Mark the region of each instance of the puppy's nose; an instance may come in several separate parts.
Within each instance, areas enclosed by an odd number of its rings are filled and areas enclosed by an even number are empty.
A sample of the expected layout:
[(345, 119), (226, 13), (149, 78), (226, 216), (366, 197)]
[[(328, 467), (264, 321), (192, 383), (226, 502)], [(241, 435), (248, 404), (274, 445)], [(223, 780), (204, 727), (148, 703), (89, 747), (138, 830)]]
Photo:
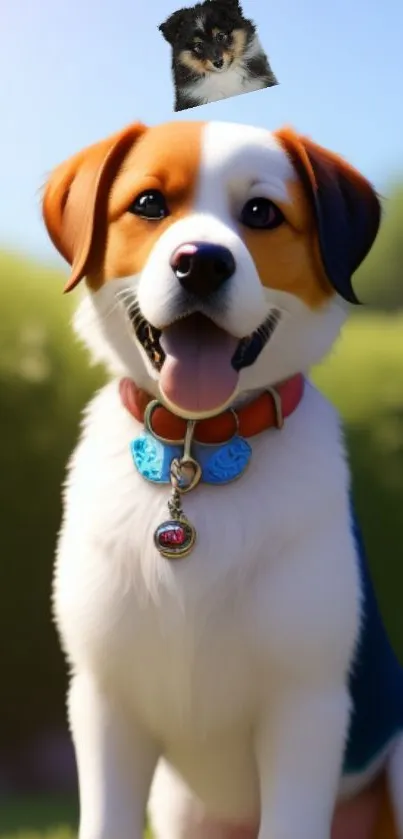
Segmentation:
[(188, 243), (179, 247), (172, 256), (170, 264), (178, 280), (185, 290), (201, 298), (206, 297), (218, 290), (235, 272), (236, 264), (233, 256), (229, 249), (220, 245), (205, 243)]
[(220, 59), (215, 60), (213, 63), (214, 67), (218, 68), (216, 69), (220, 69), (223, 67), (224, 61), (221, 57)]

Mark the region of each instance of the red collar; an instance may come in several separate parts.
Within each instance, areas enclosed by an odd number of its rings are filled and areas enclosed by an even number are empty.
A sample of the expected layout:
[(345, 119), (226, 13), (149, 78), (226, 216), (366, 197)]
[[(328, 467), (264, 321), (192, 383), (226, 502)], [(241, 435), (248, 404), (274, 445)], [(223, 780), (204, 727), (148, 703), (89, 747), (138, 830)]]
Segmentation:
[[(202, 443), (215, 444), (228, 441), (234, 435), (234, 413), (239, 434), (245, 438), (254, 436), (267, 429), (274, 427), (281, 428), (286, 417), (293, 413), (301, 401), (304, 389), (304, 379), (302, 374), (298, 374), (268, 390), (251, 402), (236, 409), (237, 411), (227, 410), (217, 416), (197, 421), (195, 439)], [(184, 440), (187, 422), (161, 405), (153, 412), (153, 430), (158, 436), (171, 441)], [(136, 420), (143, 423), (146, 406), (154, 397), (137, 387), (131, 379), (123, 378), (118, 386), (123, 405)]]

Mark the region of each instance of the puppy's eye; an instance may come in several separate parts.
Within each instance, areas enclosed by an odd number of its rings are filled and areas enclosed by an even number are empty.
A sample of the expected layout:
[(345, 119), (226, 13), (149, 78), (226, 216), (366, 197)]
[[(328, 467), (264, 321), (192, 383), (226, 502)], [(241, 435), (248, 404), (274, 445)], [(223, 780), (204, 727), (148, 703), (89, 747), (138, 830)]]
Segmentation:
[(218, 32), (215, 37), (217, 41), (221, 43), (225, 43), (228, 41), (229, 37), (227, 33), (223, 32)]
[(170, 214), (164, 197), (160, 191), (154, 190), (149, 190), (139, 194), (128, 208), (128, 212), (136, 215), (142, 218), (150, 220), (161, 220)]
[(192, 48), (194, 53), (199, 56), (201, 56), (203, 53), (203, 45), (200, 43), (195, 43)]
[(284, 216), (280, 209), (271, 201), (265, 198), (258, 197), (249, 200), (244, 206), (241, 213), (241, 222), (247, 227), (254, 229), (273, 229), (281, 225), (284, 221)]

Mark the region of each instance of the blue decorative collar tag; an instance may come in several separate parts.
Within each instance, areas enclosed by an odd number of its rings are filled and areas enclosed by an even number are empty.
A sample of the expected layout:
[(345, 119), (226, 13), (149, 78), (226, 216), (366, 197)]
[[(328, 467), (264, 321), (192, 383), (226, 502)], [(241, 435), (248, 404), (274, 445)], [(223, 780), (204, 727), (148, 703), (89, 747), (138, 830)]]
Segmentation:
[[(192, 456), (199, 465), (201, 470), (201, 481), (208, 484), (219, 485), (230, 483), (239, 477), (245, 470), (250, 460), (252, 452), (251, 447), (243, 437), (236, 435), (226, 443), (221, 443), (216, 446), (192, 442)], [(171, 484), (170, 472), (172, 460), (181, 458), (183, 453), (183, 444), (175, 444), (163, 442), (152, 434), (146, 431), (130, 443), (131, 452), (135, 466), (140, 474), (146, 479), (154, 483), (165, 484)]]
[(194, 435), (196, 424), (195, 420), (187, 420), (185, 438), (175, 443), (157, 436), (152, 430), (152, 413), (160, 404), (155, 400), (148, 404), (144, 416), (145, 432), (130, 443), (131, 454), (136, 468), (145, 479), (156, 484), (167, 484), (171, 486), (171, 494), (168, 504), (169, 518), (161, 523), (154, 532), (154, 544), (161, 555), (170, 560), (177, 560), (188, 556), (193, 549), (197, 538), (196, 530), (185, 514), (182, 507), (182, 496), (196, 488), (200, 481), (210, 484), (219, 485), (230, 483), (241, 475), (248, 465), (252, 452), (250, 445), (239, 434), (237, 415), (233, 411), (235, 422), (235, 434), (228, 442), (215, 445), (202, 444), (194, 441)]

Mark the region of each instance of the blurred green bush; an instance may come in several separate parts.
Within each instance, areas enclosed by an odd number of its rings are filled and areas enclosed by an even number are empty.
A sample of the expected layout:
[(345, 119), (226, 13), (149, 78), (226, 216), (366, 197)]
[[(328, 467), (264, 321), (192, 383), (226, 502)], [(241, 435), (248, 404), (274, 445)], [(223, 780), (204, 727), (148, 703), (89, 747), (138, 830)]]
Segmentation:
[(346, 325), (341, 339), (328, 359), (315, 371), (314, 378), (319, 387), (339, 409), (344, 422), (352, 471), (354, 496), (375, 584), (391, 638), (403, 662), (403, 429), (403, 312), (397, 315), (369, 314), (355, 316)]
[[(103, 381), (103, 373), (89, 367), (85, 352), (73, 341), (69, 324), (72, 301), (62, 295), (64, 275), (4, 253), (0, 258), (0, 510), (2, 557), (0, 568), (0, 636), (2, 640), (0, 742), (13, 750), (44, 728), (64, 723), (65, 668), (51, 620), (50, 601), (53, 556), (61, 509), (60, 499), (65, 463), (77, 437), (80, 410), (91, 393)], [(353, 470), (357, 505), (369, 551), (369, 557), (391, 636), (403, 659), (403, 561), (401, 548), (403, 529), (403, 316), (371, 313), (352, 319), (331, 358), (314, 374), (319, 385), (338, 406), (345, 420)], [(403, 302), (403, 283), (393, 294)], [(371, 266), (367, 266), (368, 290), (372, 281)], [(379, 272), (379, 285), (383, 283), (388, 271)], [(396, 257), (403, 268), (403, 253)]]
[(382, 224), (377, 238), (368, 258), (364, 262), (357, 272), (354, 283), (360, 297), (366, 305), (378, 310), (387, 311), (394, 311), (398, 308), (403, 308), (403, 283), (402, 279), (403, 267), (403, 183), (394, 185), (387, 196), (382, 200), (383, 208)]
[(3, 253), (0, 257), (0, 524), (1, 541), (0, 586), (1, 688), (0, 741), (3, 748), (19, 749), (41, 726), (56, 727), (64, 720), (64, 665), (50, 618), (50, 589), (54, 546), (60, 519), (60, 494), (66, 460), (76, 438), (80, 411), (88, 396), (101, 381), (100, 372), (89, 368), (84, 351), (73, 342), (69, 322), (72, 301), (62, 295), (63, 275)]

